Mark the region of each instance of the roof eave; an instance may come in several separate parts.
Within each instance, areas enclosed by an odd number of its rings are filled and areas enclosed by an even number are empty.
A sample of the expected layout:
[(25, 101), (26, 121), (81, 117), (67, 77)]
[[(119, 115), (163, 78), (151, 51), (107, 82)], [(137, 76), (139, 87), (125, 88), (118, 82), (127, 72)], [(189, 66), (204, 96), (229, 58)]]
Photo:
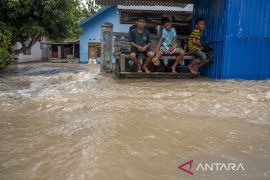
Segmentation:
[(99, 15), (113, 7), (115, 6), (112, 5), (110, 6), (108, 6), (98, 11), (92, 15), (86, 18), (77, 25), (80, 27), (81, 27), (86, 23), (90, 21)]

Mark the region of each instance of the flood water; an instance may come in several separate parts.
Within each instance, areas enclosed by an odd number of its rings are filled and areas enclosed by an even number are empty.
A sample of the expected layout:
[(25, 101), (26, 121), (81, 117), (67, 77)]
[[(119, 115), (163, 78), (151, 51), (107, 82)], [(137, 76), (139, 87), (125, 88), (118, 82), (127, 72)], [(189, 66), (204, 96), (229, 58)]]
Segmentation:
[(221, 81), (206, 79), (156, 80), (118, 80), (108, 75), (100, 75), (98, 66), (82, 65), (37, 64), (14, 65), (1, 75), (0, 82), (0, 180), (19, 179), (83, 179), (106, 180), (176, 180), (176, 159), (182, 157), (235, 156), (251, 157), (259, 155), (268, 158), (270, 154), (270, 81)]

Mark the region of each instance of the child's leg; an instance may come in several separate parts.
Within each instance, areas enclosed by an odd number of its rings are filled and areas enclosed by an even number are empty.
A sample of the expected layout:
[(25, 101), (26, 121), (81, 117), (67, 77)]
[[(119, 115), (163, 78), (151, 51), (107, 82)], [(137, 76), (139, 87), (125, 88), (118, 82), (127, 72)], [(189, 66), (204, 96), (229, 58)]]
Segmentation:
[[(166, 51), (164, 46), (161, 46), (159, 51), (158, 52), (156, 56), (159, 60), (164, 54), (167, 55)], [(169, 63), (169, 58), (167, 57), (165, 58), (164, 56), (163, 61), (164, 66), (165, 64), (166, 70), (168, 69), (167, 66)]]
[(156, 56), (155, 57), (159, 59), (160, 59), (164, 52), (161, 48), (156, 54)]
[(204, 64), (205, 64), (207, 57), (205, 53), (199, 50), (196, 51), (191, 54), (196, 57), (195, 58), (192, 62), (188, 67), (190, 71), (194, 74), (197, 74), (200, 67)]
[(199, 59), (193, 59), (192, 63), (188, 66), (189, 69), (192, 74), (197, 74), (198, 73), (197, 69), (198, 65), (199, 67), (200, 61)]
[(148, 66), (151, 62), (154, 57), (155, 57), (155, 53), (151, 51), (148, 51), (147, 53), (147, 57), (146, 61), (142, 67), (148, 75), (150, 72), (148, 68)]
[(130, 59), (137, 65), (137, 71), (140, 72), (141, 70), (141, 65), (137, 57), (136, 53), (132, 52), (130, 55)]
[(180, 61), (182, 61), (185, 54), (185, 51), (183, 49), (179, 49), (176, 53), (178, 55), (174, 64), (172, 65), (174, 66), (171, 66), (173, 74), (174, 73), (176, 73), (176, 68)]
[(206, 53), (205, 53), (201, 51), (200, 51), (197, 53), (201, 56), (201, 60), (202, 60), (198, 66), (198, 68), (199, 68), (208, 63), (209, 61), (207, 58), (207, 57)]

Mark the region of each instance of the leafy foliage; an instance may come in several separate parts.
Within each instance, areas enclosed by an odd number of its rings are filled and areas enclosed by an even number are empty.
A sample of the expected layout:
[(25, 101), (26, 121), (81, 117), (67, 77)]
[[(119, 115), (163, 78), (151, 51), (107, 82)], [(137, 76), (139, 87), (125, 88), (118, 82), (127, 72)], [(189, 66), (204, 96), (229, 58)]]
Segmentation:
[(83, 3), (83, 13), (85, 18), (93, 14), (102, 7), (100, 6), (95, 4), (93, 0), (86, 0), (86, 4), (84, 5)]
[(0, 70), (4, 69), (8, 64), (11, 61), (12, 57), (12, 49), (11, 40), (9, 32), (5, 29), (3, 24), (0, 21)]
[[(22, 44), (22, 48), (15, 51), (15, 54), (26, 52), (27, 49), (30, 48), (38, 41), (43, 37), (47, 37), (53, 40), (58, 41), (62, 41), (66, 39), (77, 39), (81, 31), (77, 25), (82, 19), (91, 14), (85, 6), (81, 4), (80, 0), (12, 0), (0, 0), (0, 25), (2, 24), (9, 33), (11, 38), (11, 43), (19, 42)], [(94, 7), (89, 10), (93, 11), (95, 7)], [(93, 4), (89, 6), (92, 7)]]

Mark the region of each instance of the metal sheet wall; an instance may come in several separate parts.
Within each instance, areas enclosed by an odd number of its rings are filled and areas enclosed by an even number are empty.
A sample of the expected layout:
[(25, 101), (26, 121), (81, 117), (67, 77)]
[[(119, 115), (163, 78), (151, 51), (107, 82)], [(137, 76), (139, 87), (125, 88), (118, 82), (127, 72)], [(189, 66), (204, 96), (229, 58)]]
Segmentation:
[(270, 1), (268, 0), (195, 0), (194, 13), (194, 19), (201, 17), (206, 19), (207, 28), (204, 34), (204, 40), (212, 44), (215, 50), (215, 54), (216, 60), (214, 64), (208, 65), (202, 70), (202, 74), (212, 78), (225, 79), (233, 79), (237, 78), (244, 79), (256, 79), (254, 80), (270, 79)]
[(245, 79), (252, 80), (259, 80), (270, 79), (270, 0), (228, 0), (228, 16), (227, 18), (228, 22), (227, 27), (225, 51), (226, 63), (223, 70), (225, 74), (224, 78), (228, 79), (235, 78)]
[(227, 4), (226, 0), (195, 0), (194, 3), (194, 20), (198, 18), (204, 18), (206, 22), (206, 29), (203, 33), (203, 41), (204, 41), (212, 45), (215, 51), (214, 52), (215, 58), (216, 60), (214, 64), (210, 64), (205, 66), (202, 70), (201, 73), (206, 76), (213, 78), (222, 78), (224, 77), (222, 69), (223, 70), (225, 57), (224, 56), (224, 51), (226, 35), (227, 13)]
[(230, 37), (235, 37), (251, 39), (252, 38), (270, 38), (270, 1), (268, 0), (227, 0), (228, 2), (228, 17), (227, 32), (227, 36)]
[(215, 58), (216, 60), (215, 62), (211, 64), (207, 64), (201, 71), (201, 74), (208, 77), (222, 79), (224, 76), (224, 71), (220, 71), (223, 69), (224, 69), (224, 58), (225, 60), (224, 53), (224, 42), (222, 41), (218, 41), (220, 42), (211, 42), (211, 44), (215, 50), (214, 53)]
[(226, 40), (225, 49), (225, 64), (222, 70), (224, 73), (224, 79), (234, 79), (236, 78), (250, 80), (259, 80), (270, 79), (270, 39), (242, 39), (230, 39)]

